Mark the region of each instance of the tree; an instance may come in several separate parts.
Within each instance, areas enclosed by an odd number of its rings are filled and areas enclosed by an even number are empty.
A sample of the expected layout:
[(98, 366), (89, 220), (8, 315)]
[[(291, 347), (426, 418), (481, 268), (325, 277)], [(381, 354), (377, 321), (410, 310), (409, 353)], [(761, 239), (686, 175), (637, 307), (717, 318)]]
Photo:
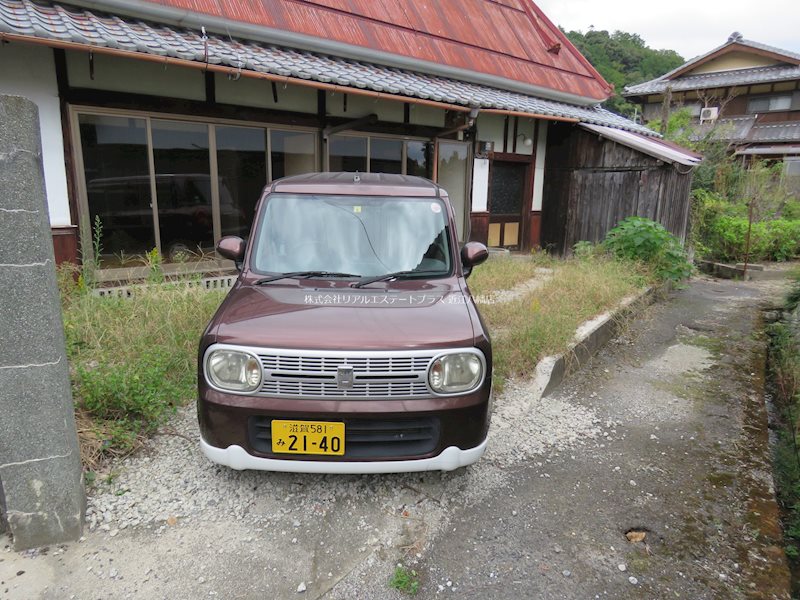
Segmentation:
[(562, 30), (567, 37), (609, 83), (613, 85), (616, 93), (602, 105), (606, 108), (623, 116), (632, 117), (635, 112), (635, 105), (628, 102), (619, 94), (626, 85), (637, 83), (658, 77), (684, 63), (684, 59), (673, 50), (656, 50), (648, 47), (639, 35), (622, 31), (590, 30), (584, 33), (580, 31), (568, 31)]

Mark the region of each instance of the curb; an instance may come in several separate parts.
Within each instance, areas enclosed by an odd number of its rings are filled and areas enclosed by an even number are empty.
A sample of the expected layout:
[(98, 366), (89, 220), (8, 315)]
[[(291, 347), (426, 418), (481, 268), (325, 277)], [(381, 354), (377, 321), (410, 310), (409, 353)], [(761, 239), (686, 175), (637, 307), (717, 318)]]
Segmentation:
[(593, 356), (599, 350), (618, 334), (623, 323), (655, 301), (657, 296), (672, 288), (668, 283), (660, 286), (649, 286), (637, 294), (624, 298), (617, 307), (581, 324), (577, 329), (573, 341), (567, 351), (557, 355), (544, 357), (536, 364), (533, 386), (536, 394), (542, 398), (554, 392), (569, 375), (581, 369)]

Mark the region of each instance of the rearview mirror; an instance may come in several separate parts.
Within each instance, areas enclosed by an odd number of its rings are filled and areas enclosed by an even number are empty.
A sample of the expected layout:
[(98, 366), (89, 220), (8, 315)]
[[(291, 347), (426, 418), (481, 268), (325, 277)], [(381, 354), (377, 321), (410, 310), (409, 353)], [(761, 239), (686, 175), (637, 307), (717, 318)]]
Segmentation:
[(223, 257), (234, 261), (237, 269), (241, 270), (246, 245), (244, 240), (237, 236), (227, 236), (220, 239), (216, 246), (216, 250), (219, 255)]
[(484, 262), (488, 257), (488, 250), (486, 246), (479, 242), (472, 241), (466, 243), (462, 248), (460, 253), (462, 264), (464, 268), (464, 276), (467, 277), (471, 274), (472, 268)]

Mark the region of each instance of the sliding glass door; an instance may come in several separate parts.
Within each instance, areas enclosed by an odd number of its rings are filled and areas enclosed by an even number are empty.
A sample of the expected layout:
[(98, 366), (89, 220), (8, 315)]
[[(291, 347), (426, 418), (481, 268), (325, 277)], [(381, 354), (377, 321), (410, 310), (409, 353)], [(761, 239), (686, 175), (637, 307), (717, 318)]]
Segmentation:
[(78, 122), (83, 152), (83, 160), (86, 194), (88, 198), (88, 227), (85, 234), (89, 235), (97, 223), (100, 228), (102, 251), (106, 258), (117, 256), (117, 262), (125, 262), (127, 256), (142, 255), (156, 246), (153, 206), (151, 196), (146, 119), (98, 115), (80, 115)]
[(213, 251), (214, 234), (209, 149), (209, 136), (208, 125), (203, 124), (152, 119), (151, 123), (153, 160), (155, 174), (158, 228), (161, 252), (165, 258), (171, 261), (200, 257)]
[(216, 154), (217, 158), (220, 236), (235, 235), (245, 238), (248, 236), (254, 215), (256, 205), (267, 179), (267, 133), (264, 129), (258, 128), (219, 125), (215, 127), (216, 137)]
[(88, 242), (92, 225), (98, 218), (101, 229), (102, 265), (110, 267), (134, 263), (155, 247), (167, 262), (212, 258), (215, 240), (227, 235), (248, 236), (257, 203), (264, 187), (270, 180), (290, 175), (318, 171), (317, 132), (159, 118), (145, 115), (103, 114), (76, 111), (85, 190), (82, 212), (86, 217), (82, 234)]

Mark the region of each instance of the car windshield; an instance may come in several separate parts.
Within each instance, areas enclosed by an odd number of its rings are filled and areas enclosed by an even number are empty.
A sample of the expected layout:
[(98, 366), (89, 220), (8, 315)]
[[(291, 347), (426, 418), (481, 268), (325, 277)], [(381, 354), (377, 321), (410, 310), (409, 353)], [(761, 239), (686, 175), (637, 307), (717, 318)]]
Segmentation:
[(436, 198), (416, 198), (273, 194), (269, 198), (254, 243), (251, 268), (258, 273), (283, 273), (303, 271), (329, 271), (367, 277), (397, 272), (418, 271), (428, 277), (449, 275), (451, 268), (449, 229), (444, 202)]

